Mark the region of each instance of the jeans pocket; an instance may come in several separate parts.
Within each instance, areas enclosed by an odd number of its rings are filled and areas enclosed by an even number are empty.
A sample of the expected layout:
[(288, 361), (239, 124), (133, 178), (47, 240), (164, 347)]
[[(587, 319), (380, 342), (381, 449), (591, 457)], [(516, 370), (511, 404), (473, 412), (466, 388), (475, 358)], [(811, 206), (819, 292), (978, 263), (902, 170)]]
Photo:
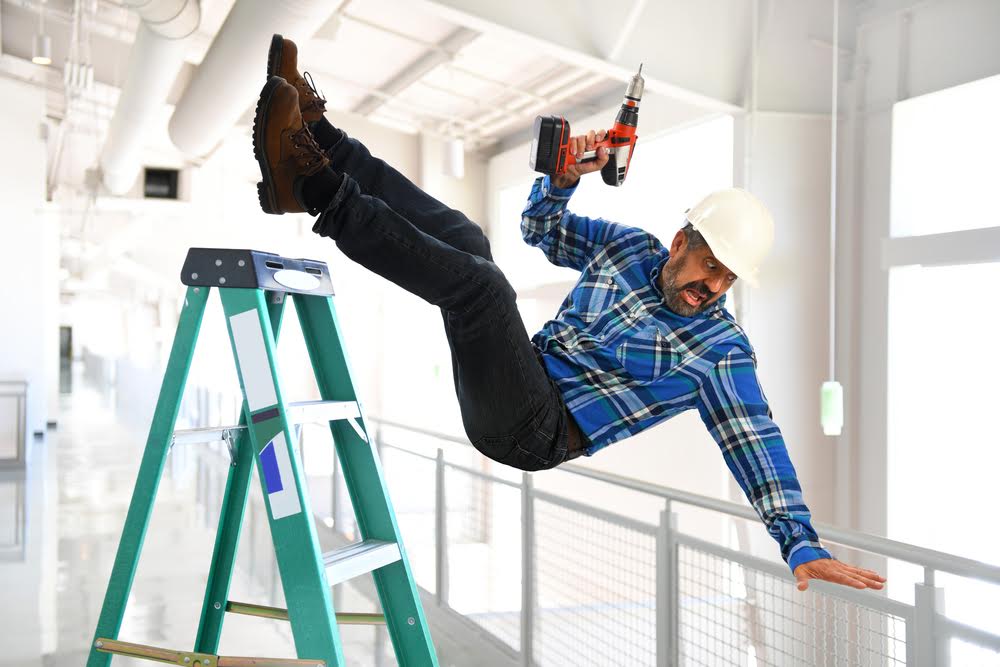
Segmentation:
[(481, 453), (491, 459), (506, 464), (512, 452), (517, 449), (517, 443), (514, 436), (508, 436), (490, 437), (484, 436), (472, 442), (472, 445)]

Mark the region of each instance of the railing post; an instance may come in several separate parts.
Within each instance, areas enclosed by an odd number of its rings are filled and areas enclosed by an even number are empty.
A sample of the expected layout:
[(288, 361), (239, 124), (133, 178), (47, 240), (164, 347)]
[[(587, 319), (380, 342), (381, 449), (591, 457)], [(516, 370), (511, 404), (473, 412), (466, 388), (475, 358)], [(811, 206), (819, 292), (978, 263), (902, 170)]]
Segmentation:
[(663, 667), (672, 667), (679, 664), (679, 603), (677, 548), (675, 536), (677, 528), (677, 515), (671, 511), (669, 498), (660, 514), (657, 533), (656, 570), (656, 614), (657, 664)]
[(533, 630), (536, 602), (536, 593), (534, 583), (534, 505), (533, 480), (530, 474), (525, 471), (522, 475), (521, 495), (522, 559), (522, 569), (521, 645), (522, 665), (529, 667), (533, 666)]
[(950, 660), (949, 642), (938, 637), (936, 617), (944, 614), (944, 589), (935, 585), (935, 573), (932, 568), (924, 567), (924, 582), (915, 584), (914, 607), (914, 622), (907, 632), (907, 664), (912, 664), (918, 667), (948, 667)]
[(444, 452), (442, 448), (438, 448), (436, 459), (435, 494), (435, 521), (436, 537), (435, 560), (436, 593), (439, 606), (446, 606), (448, 602), (448, 584), (449, 580), (448, 565), (447, 512), (446, 503)]

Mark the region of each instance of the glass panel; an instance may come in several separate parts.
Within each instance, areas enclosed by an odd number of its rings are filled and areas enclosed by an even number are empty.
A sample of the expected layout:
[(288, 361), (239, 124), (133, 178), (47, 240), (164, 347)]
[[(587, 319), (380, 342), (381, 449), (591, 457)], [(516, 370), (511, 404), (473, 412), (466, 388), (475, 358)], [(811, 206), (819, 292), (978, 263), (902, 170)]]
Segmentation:
[[(889, 537), (983, 561), (1000, 563), (1000, 534), (995, 529), (995, 509), (1000, 503), (1000, 488), (996, 483), (996, 471), (1000, 466), (1000, 446), (994, 422), (999, 400), (995, 379), (1000, 375), (1000, 357), (994, 352), (1000, 323), (1000, 263), (934, 267), (898, 267), (890, 271), (888, 390), (888, 525)], [(975, 582), (942, 577), (948, 590), (947, 609), (951, 617), (993, 632), (1000, 632), (1000, 617), (994, 612), (1000, 602), (1000, 589)]]
[(897, 103), (893, 111), (891, 204), (891, 233), (894, 237), (932, 234), (988, 227), (1000, 225), (994, 200), (997, 181), (995, 157), (1000, 151), (1000, 75)]

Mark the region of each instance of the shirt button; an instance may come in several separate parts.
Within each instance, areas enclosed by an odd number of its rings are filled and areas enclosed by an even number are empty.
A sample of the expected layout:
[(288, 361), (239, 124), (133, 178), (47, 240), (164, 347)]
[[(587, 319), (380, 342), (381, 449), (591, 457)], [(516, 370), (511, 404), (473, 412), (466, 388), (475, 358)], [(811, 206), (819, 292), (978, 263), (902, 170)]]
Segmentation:
[(613, 280), (612, 278), (608, 278), (607, 281), (608, 286), (613, 285)]

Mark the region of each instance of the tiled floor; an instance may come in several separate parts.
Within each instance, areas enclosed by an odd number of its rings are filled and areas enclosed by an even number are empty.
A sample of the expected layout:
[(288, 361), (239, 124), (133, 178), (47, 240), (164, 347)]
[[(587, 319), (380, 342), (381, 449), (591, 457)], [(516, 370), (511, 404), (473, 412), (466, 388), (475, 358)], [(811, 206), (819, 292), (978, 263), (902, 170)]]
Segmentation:
[[(0, 666), (78, 667), (85, 664), (146, 436), (146, 425), (131, 425), (114, 411), (112, 398), (76, 383), (77, 392), (64, 395), (58, 429), (33, 445), (28, 471), (0, 476)], [(220, 449), (178, 446), (169, 457), (120, 636), (123, 640), (185, 650), (193, 646), (229, 457)], [(254, 482), (230, 599), (284, 606), (258, 488)], [(229, 655), (295, 657), (289, 626), (283, 622), (227, 615), (219, 653)], [(342, 627), (345, 655), (350, 665), (396, 665), (383, 630), (360, 626)], [(374, 611), (372, 604), (348, 586), (334, 590), (335, 606), (346, 611)], [(146, 661), (115, 657), (113, 665), (152, 665)]]

